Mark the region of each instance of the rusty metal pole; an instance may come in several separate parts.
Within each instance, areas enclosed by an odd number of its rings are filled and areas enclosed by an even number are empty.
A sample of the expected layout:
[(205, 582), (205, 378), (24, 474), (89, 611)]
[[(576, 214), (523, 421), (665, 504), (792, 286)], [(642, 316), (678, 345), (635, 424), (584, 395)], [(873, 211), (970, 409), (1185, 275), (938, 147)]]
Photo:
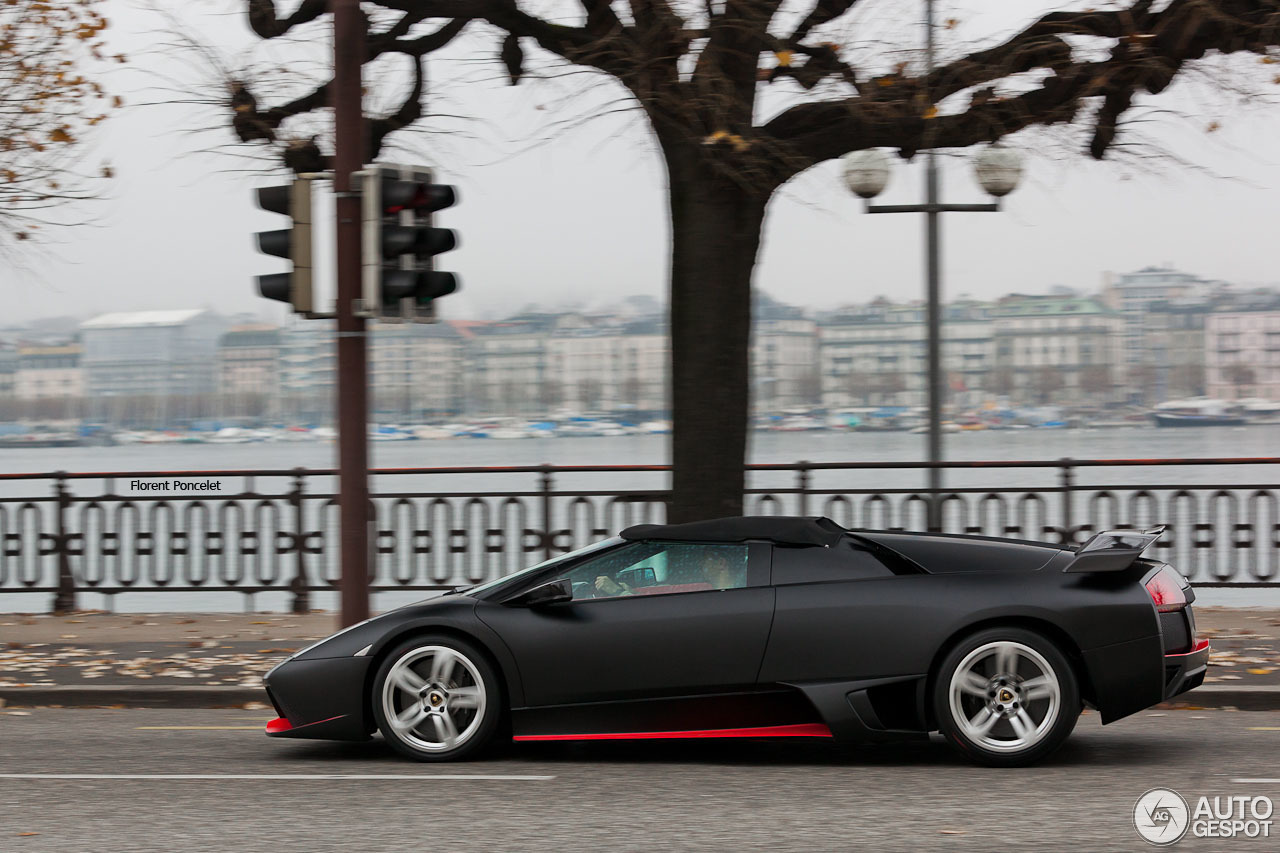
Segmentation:
[(367, 432), (367, 361), (365, 320), (355, 312), (361, 293), (361, 202), (351, 173), (362, 170), (366, 145), (361, 74), (364, 55), (365, 23), (357, 0), (331, 0), (334, 30), (334, 74), (331, 92), (335, 119), (334, 186), (336, 205), (337, 292), (336, 311), (337, 339), (337, 413), (339, 456), (339, 491), (341, 542), (341, 624), (348, 627), (369, 617), (368, 569), (369, 543)]

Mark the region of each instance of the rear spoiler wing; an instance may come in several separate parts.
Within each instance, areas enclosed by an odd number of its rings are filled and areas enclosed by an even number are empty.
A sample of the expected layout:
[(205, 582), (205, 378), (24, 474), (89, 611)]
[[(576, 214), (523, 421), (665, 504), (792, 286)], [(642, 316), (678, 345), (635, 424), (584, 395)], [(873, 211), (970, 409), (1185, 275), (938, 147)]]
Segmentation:
[(1159, 539), (1165, 529), (1164, 524), (1141, 531), (1131, 530), (1111, 530), (1097, 533), (1082, 545), (1075, 553), (1074, 559), (1064, 568), (1063, 572), (1116, 572), (1129, 568), (1149, 546)]

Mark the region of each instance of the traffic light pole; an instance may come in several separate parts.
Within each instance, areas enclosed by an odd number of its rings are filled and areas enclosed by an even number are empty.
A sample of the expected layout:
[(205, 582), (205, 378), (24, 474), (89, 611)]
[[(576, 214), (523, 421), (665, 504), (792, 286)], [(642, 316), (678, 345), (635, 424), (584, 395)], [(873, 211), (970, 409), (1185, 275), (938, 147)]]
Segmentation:
[(357, 0), (332, 0), (334, 31), (334, 77), (331, 91), (335, 120), (334, 188), (336, 200), (337, 295), (336, 306), (337, 344), (337, 419), (338, 423), (341, 586), (341, 624), (346, 627), (369, 618), (369, 539), (367, 429), (367, 351), (365, 319), (355, 311), (361, 296), (361, 201), (352, 176), (363, 168), (366, 145), (361, 86), (365, 23)]

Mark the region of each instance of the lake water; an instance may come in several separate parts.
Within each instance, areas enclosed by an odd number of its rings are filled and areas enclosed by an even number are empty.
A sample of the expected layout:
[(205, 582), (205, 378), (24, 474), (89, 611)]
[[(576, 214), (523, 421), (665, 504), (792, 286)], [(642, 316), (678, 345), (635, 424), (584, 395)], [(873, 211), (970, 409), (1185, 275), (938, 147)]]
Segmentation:
[[(945, 455), (951, 461), (1251, 457), (1280, 456), (1280, 424), (1235, 428), (1159, 429), (1155, 428), (980, 431), (946, 434)], [(170, 444), (62, 448), (0, 449), (0, 473), (265, 469), (336, 467), (336, 444), (313, 442), (250, 444)], [(502, 466), (519, 465), (661, 464), (669, 461), (669, 437), (646, 436), (522, 439), (518, 440), (462, 439), (370, 443), (372, 467)], [(917, 462), (925, 456), (925, 436), (904, 433), (757, 432), (750, 435), (749, 460), (759, 463), (828, 462)], [(1168, 468), (1077, 469), (1077, 484), (1224, 484), (1280, 487), (1280, 464), (1240, 466), (1192, 466)], [(237, 593), (140, 593), (115, 596), (116, 610), (240, 610), (247, 598)], [(443, 476), (381, 478), (373, 488), (417, 489), (533, 488), (533, 475), (488, 475), (484, 477)], [(1035, 487), (1056, 484), (1057, 469), (984, 469), (947, 473), (948, 486)], [(860, 472), (819, 472), (812, 485), (833, 487), (920, 487), (926, 481), (923, 470), (877, 470)], [(637, 474), (600, 481), (600, 475), (557, 475), (557, 487), (660, 488), (666, 484), (664, 474)], [(1280, 606), (1280, 590), (1203, 590), (1199, 594), (1204, 604)], [(0, 595), (0, 611), (45, 610), (47, 595)], [(0, 482), (0, 493), (9, 496), (47, 494), (48, 483)], [(382, 610), (422, 597), (420, 593), (379, 593), (374, 606)], [(781, 486), (793, 483), (793, 473), (755, 475), (752, 486)], [(251, 603), (258, 609), (283, 609), (284, 594), (258, 594)], [(314, 606), (329, 609), (337, 605), (332, 595), (318, 594)], [(102, 607), (102, 596), (84, 594), (81, 606)], [(102, 481), (92, 480), (78, 485), (77, 492), (93, 492)]]

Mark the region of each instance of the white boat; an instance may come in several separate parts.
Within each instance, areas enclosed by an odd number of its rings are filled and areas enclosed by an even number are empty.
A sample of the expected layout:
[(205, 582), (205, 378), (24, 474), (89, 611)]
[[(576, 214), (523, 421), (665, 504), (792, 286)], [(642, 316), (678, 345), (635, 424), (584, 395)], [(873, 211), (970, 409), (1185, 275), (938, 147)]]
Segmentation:
[(225, 427), (206, 439), (207, 443), (216, 444), (236, 444), (249, 443), (262, 440), (255, 431), (234, 427)]
[(431, 440), (449, 438), (453, 436), (456, 430), (443, 426), (422, 425), (409, 428), (416, 438), (423, 440)]
[(504, 439), (508, 440), (517, 439), (524, 439), (533, 437), (533, 433), (526, 428), (512, 425), (496, 427), (488, 431), (488, 437), (494, 439)]
[(807, 431), (825, 429), (825, 424), (817, 418), (809, 416), (791, 416), (783, 419), (774, 429), (778, 431)]

